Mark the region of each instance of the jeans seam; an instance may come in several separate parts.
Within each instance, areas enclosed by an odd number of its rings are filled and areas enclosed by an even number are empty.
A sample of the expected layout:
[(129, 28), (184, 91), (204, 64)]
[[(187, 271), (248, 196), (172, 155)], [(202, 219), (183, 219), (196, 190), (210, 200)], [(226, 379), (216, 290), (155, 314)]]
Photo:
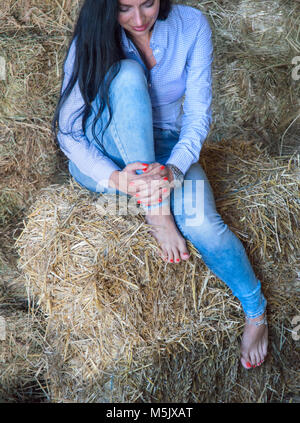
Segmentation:
[(112, 134), (113, 138), (119, 150), (120, 150), (121, 156), (126, 165), (127, 164), (129, 160), (125, 150), (124, 150), (117, 128), (114, 117), (112, 117), (112, 127), (111, 132), (115, 132), (113, 133)]

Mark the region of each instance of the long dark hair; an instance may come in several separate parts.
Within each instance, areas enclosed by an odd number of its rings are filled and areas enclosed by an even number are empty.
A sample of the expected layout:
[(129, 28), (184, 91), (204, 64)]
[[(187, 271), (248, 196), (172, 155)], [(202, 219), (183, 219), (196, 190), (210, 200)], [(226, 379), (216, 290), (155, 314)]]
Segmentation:
[[(76, 51), (72, 73), (69, 82), (60, 96), (54, 115), (52, 122), (52, 131), (56, 139), (58, 130), (65, 134), (71, 134), (62, 131), (59, 124), (59, 116), (63, 105), (66, 101), (77, 81), (84, 101), (84, 105), (77, 113), (76, 120), (82, 115), (82, 129), (85, 134), (87, 120), (92, 110), (91, 104), (98, 93), (101, 100), (100, 107), (93, 121), (92, 128), (92, 134), (99, 146), (103, 149), (103, 135), (110, 123), (112, 118), (112, 112), (108, 96), (109, 87), (112, 81), (119, 71), (121, 66), (120, 60), (126, 59), (121, 43), (122, 36), (121, 27), (118, 21), (118, 12), (119, 4), (118, 0), (85, 0), (81, 8), (77, 22), (68, 48), (68, 53), (74, 38), (76, 41)], [(102, 132), (101, 143), (95, 132), (95, 126), (101, 115), (107, 103), (109, 114), (109, 120), (105, 128)], [(159, 20), (165, 20), (168, 16), (172, 6), (171, 0), (160, 0)]]

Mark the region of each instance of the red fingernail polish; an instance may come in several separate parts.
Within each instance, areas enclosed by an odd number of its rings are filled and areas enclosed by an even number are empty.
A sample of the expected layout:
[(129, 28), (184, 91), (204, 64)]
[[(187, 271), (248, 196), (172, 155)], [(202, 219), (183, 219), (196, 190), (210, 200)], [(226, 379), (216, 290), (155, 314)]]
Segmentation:
[(137, 193), (136, 196), (137, 197), (140, 195)]
[(145, 168), (144, 167), (143, 172), (147, 171), (147, 168)]
[(166, 177), (162, 178), (165, 180), (168, 180), (168, 178)]
[(142, 164), (142, 165), (147, 167), (148, 165), (149, 164), (143, 163)]
[(159, 198), (159, 202), (163, 201), (161, 200), (163, 199)]
[(166, 167), (163, 165), (159, 168), (162, 170)]
[(163, 192), (167, 192), (167, 189), (165, 188), (164, 187)]
[(139, 200), (136, 202), (140, 204), (142, 202)]
[(130, 182), (129, 185), (134, 185), (134, 182)]

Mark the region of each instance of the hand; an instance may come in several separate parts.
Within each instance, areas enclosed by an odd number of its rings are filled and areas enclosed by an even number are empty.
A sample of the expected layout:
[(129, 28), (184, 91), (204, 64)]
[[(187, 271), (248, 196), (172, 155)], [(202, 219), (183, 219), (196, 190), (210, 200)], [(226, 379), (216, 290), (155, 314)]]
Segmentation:
[(142, 175), (139, 175), (131, 181), (131, 186), (135, 189), (133, 193), (136, 197), (138, 202), (147, 205), (152, 205), (157, 204), (161, 202), (169, 196), (172, 186), (170, 182), (173, 178), (172, 171), (167, 167), (157, 162), (156, 162), (149, 165)]
[[(125, 193), (136, 197), (137, 201), (143, 204), (148, 205), (156, 204), (169, 196), (171, 187), (170, 180), (173, 180), (173, 176), (171, 170), (157, 162), (148, 165), (138, 162), (127, 165), (122, 171), (114, 171), (110, 178), (110, 185)], [(144, 171), (141, 175), (137, 175), (135, 171), (140, 169)]]

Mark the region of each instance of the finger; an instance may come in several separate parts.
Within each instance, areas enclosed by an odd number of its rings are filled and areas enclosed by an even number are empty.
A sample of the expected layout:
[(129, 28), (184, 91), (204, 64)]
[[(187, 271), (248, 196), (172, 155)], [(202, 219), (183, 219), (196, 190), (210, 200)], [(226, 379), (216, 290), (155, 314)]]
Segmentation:
[(166, 166), (159, 163), (153, 163), (149, 165), (147, 169), (144, 173), (153, 175), (155, 174), (163, 176), (167, 175), (167, 170)]
[(168, 181), (161, 180), (156, 182), (158, 183), (151, 186), (151, 188), (149, 192), (149, 187), (147, 187), (139, 192), (138, 195), (142, 202), (146, 202), (146, 203), (151, 205), (158, 204), (163, 201), (169, 197), (171, 192), (170, 185)]
[(147, 202), (147, 204), (157, 204), (167, 198), (170, 194), (170, 190), (168, 182), (167, 182), (163, 180), (158, 180), (154, 182), (149, 186), (146, 186), (145, 189), (141, 189), (136, 195), (142, 202)]
[(137, 170), (141, 170), (145, 168), (147, 168), (150, 166), (146, 163), (139, 162), (135, 162), (126, 165), (126, 170), (130, 172), (135, 172)]

